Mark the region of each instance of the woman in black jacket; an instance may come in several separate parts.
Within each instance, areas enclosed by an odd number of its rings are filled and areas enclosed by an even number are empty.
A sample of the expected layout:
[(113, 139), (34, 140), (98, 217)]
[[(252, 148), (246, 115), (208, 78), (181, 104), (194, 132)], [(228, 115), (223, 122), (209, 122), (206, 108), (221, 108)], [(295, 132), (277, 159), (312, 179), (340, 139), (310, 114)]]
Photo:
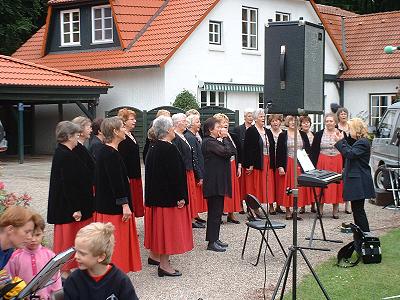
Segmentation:
[[(284, 188), (294, 188), (294, 152), (298, 149), (305, 149), (307, 153), (310, 153), (310, 146), (308, 138), (304, 132), (300, 131), (295, 132), (295, 122), (297, 122), (297, 118), (289, 115), (285, 119), (285, 125), (287, 126), (287, 130), (281, 133), (278, 138), (276, 154), (276, 163), (280, 176), (284, 176)], [(283, 204), (286, 208), (286, 219), (288, 220), (292, 219), (291, 207), (293, 207), (293, 195), (287, 195), (285, 190), (282, 196)], [(301, 207), (305, 205), (304, 187), (300, 187), (298, 191), (298, 207)], [(296, 133), (297, 135), (297, 149), (294, 148), (294, 139)], [(302, 172), (299, 164), (297, 166), (297, 173), (298, 175)], [(298, 220), (302, 220), (299, 216)]]
[(132, 215), (133, 207), (130, 190), (128, 174), (123, 159), (118, 150), (119, 143), (126, 138), (126, 131), (122, 121), (119, 117), (105, 118), (101, 125), (101, 131), (104, 135), (105, 145), (101, 150), (96, 161), (96, 167), (95, 178), (96, 182), (95, 205), (95, 221), (104, 223), (111, 222), (115, 227), (115, 247), (112, 260), (123, 272), (140, 271), (142, 267), (141, 264), (140, 251), (136, 227), (135, 219)]
[[(48, 224), (55, 224), (54, 229), (54, 235), (53, 248), (54, 252), (58, 253), (74, 245), (75, 236), (79, 229), (91, 223), (93, 210), (93, 182), (88, 182), (86, 176), (87, 170), (81, 159), (73, 150), (77, 146), (81, 130), (81, 127), (69, 121), (63, 121), (57, 124), (56, 131), (56, 139), (58, 144), (53, 157), (50, 178), (47, 217)], [(76, 261), (65, 264), (62, 269), (64, 276), (68, 274), (72, 268), (77, 267)]]
[(204, 136), (202, 146), (202, 150), (205, 162), (205, 174), (203, 186), (204, 197), (207, 199), (208, 205), (206, 240), (208, 243), (207, 249), (212, 251), (221, 252), (226, 251), (227, 244), (219, 240), (220, 227), (224, 204), (224, 196), (232, 196), (231, 176), (230, 165), (230, 157), (235, 154), (233, 150), (229, 145), (227, 131), (221, 131), (221, 124), (214, 118), (208, 118), (204, 124)]
[(353, 145), (350, 145), (346, 139), (343, 132), (336, 132), (335, 138), (336, 142), (335, 146), (345, 159), (345, 168), (343, 172), (343, 181), (344, 185), (343, 192), (343, 197), (345, 201), (350, 201), (353, 214), (354, 222), (365, 232), (370, 232), (369, 223), (364, 209), (365, 199), (374, 198), (375, 194), (371, 171), (369, 163), (371, 152), (371, 148), (369, 140), (367, 139), (368, 133), (367, 127), (363, 121), (358, 118), (354, 118), (349, 123), (349, 131), (350, 135), (355, 141)]
[(153, 121), (153, 128), (154, 140), (146, 156), (145, 175), (145, 239), (144, 244), (146, 248), (150, 250), (150, 255), (147, 262), (151, 265), (159, 265), (158, 270), (158, 276), (182, 276), (181, 272), (171, 267), (169, 260), (169, 256), (175, 254), (181, 254), (190, 251), (193, 247), (193, 240), (191, 224), (191, 214), (188, 200), (185, 165), (179, 152), (175, 145), (172, 144), (175, 134), (171, 117), (160, 116)]

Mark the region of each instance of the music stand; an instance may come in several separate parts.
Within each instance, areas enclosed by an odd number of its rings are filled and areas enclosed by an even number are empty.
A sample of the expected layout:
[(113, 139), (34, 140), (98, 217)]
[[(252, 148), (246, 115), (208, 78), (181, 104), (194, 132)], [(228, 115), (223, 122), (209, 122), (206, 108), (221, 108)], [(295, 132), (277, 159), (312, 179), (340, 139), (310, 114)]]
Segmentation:
[(13, 300), (23, 299), (27, 297), (32, 297), (38, 291), (53, 283), (53, 277), (70, 258), (75, 251), (75, 249), (71, 247), (63, 252), (59, 253), (46, 264), (39, 272), (27, 285), (16, 297), (12, 298)]

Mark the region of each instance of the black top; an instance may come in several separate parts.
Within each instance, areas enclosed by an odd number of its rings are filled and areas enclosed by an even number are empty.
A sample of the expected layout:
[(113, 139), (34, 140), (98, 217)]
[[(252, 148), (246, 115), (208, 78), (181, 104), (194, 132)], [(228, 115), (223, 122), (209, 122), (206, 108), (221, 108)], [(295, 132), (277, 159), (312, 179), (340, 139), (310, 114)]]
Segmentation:
[(193, 168), (195, 177), (197, 181), (204, 178), (204, 158), (201, 149), (201, 143), (199, 139), (191, 131), (187, 130), (184, 134), (185, 137), (192, 148), (193, 160)]
[(186, 170), (193, 170), (193, 158), (192, 147), (187, 143), (177, 134), (175, 134), (175, 137), (172, 142), (177, 148), (182, 157), (185, 167)]
[(85, 270), (75, 270), (65, 281), (63, 287), (65, 300), (104, 300), (108, 299), (129, 300), (137, 300), (138, 298), (131, 281), (127, 275), (115, 266), (113, 264), (111, 269), (100, 281), (96, 282)]
[(83, 164), (85, 171), (85, 175), (84, 177), (88, 180), (87, 184), (90, 184), (89, 189), (92, 190), (92, 186), (94, 183), (94, 176), (95, 162), (93, 157), (85, 146), (78, 142), (77, 146), (72, 150), (81, 160)]
[(98, 154), (101, 150), (102, 147), (104, 147), (104, 143), (96, 136), (94, 135), (90, 138), (89, 143), (89, 151), (92, 156), (94, 159), (96, 161)]
[(342, 139), (335, 144), (335, 146), (345, 159), (345, 167), (343, 173), (343, 198), (347, 201), (375, 198), (375, 192), (369, 163), (371, 152), (370, 142), (366, 138), (362, 138), (353, 142), (353, 145), (349, 145), (346, 139)]
[[(280, 132), (277, 143), (276, 156), (276, 168), (283, 167), (286, 172), (287, 160), (287, 144), (288, 134), (287, 130)], [(307, 154), (310, 155), (311, 149), (308, 137), (306, 133), (302, 131), (299, 131), (303, 144), (303, 149), (305, 149)]]
[(127, 134), (125, 140), (121, 141), (118, 146), (118, 150), (123, 159), (126, 168), (128, 173), (128, 178), (132, 178), (141, 179), (141, 164), (140, 160), (139, 147), (138, 143), (134, 142)]
[(85, 220), (91, 217), (93, 212), (93, 192), (91, 179), (87, 177), (87, 169), (83, 164), (81, 159), (77, 156), (75, 152), (70, 149), (66, 145), (58, 144), (53, 157), (50, 178), (47, 218), (47, 222), (51, 224), (64, 224), (74, 222), (73, 213), (77, 211), (81, 211), (82, 216), (81, 220)]
[[(252, 166), (256, 169), (261, 170), (263, 169), (263, 141), (259, 132), (254, 125), (247, 129), (245, 134), (244, 149), (244, 159), (243, 166), (246, 168)], [(275, 141), (273, 137), (272, 131), (270, 129), (264, 128), (268, 139), (269, 145), (270, 167), (275, 170)]]
[(132, 212), (133, 211), (128, 175), (122, 157), (118, 151), (110, 146), (106, 145), (99, 154), (96, 164), (96, 170), (95, 175), (96, 181), (95, 204), (95, 211), (104, 214), (115, 215), (122, 214), (122, 204), (128, 204)]
[[(318, 162), (320, 151), (320, 147), (324, 129), (323, 129), (314, 134), (314, 137), (313, 142), (311, 146), (311, 154), (310, 156), (313, 163), (316, 168)], [(355, 140), (349, 136), (347, 136), (345, 132), (343, 132), (346, 140), (350, 146), (351, 145), (356, 141), (357, 140)], [(344, 157), (343, 159), (343, 168), (344, 166)], [(340, 133), (341, 132), (343, 131), (339, 129)]]
[(177, 201), (184, 199), (186, 204), (188, 204), (188, 199), (185, 167), (181, 156), (176, 146), (168, 142), (159, 140), (153, 142), (148, 151), (146, 159), (145, 172), (145, 206), (168, 207), (172, 207), (177, 206)]
[(203, 183), (203, 194), (205, 198), (216, 196), (231, 196), (232, 194), (230, 163), (230, 157), (235, 154), (235, 150), (230, 146), (231, 144), (225, 136), (222, 141), (222, 142), (210, 136), (206, 136), (203, 140), (202, 146), (202, 150), (205, 162), (205, 175)]
[[(233, 149), (235, 152), (235, 158), (238, 166), (239, 163), (243, 163), (243, 157), (241, 144), (240, 139), (237, 134), (236, 134), (233, 132), (229, 134), (232, 139), (232, 141), (229, 139), (232, 144), (233, 148)], [(233, 140), (233, 144), (232, 142)]]
[(235, 126), (232, 132), (237, 136), (240, 143), (241, 149), (240, 153), (240, 157), (239, 157), (241, 162), (244, 162), (244, 141), (245, 139), (246, 127), (244, 123), (241, 125)]

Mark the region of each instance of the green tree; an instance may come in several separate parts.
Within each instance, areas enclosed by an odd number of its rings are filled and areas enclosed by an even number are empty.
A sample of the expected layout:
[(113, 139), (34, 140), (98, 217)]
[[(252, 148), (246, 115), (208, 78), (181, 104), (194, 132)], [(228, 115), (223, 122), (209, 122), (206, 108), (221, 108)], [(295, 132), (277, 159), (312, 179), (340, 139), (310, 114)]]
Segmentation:
[(195, 96), (187, 90), (183, 90), (182, 92), (178, 94), (173, 104), (174, 107), (180, 108), (186, 111), (192, 109), (199, 109), (199, 105), (198, 104)]
[(0, 5), (0, 53), (6, 55), (10, 55), (14, 52), (35, 32), (45, 23), (45, 21), (47, 10), (46, 6), (47, 0), (1, 0)]

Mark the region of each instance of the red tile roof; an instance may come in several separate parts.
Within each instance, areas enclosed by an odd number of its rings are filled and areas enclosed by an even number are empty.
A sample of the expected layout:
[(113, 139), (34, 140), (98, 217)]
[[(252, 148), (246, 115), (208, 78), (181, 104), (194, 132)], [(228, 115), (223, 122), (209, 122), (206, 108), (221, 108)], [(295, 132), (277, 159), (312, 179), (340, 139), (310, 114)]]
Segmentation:
[(388, 12), (374, 14), (358, 15), (339, 9), (332, 7), (317, 5), (322, 17), (325, 27), (331, 32), (336, 44), (342, 48), (342, 25), (341, 16), (344, 16), (344, 26), (343, 30), (346, 40), (346, 50), (345, 55), (349, 66), (348, 70), (344, 71), (340, 78), (344, 80), (377, 79), (400, 78), (400, 53), (398, 51), (390, 55), (384, 53), (383, 48), (387, 45), (400, 45), (400, 11)]
[(10, 57), (8, 56), (0, 55), (0, 86), (16, 86), (65, 87), (85, 87), (90, 88), (107, 87), (111, 87), (109, 83), (105, 81), (92, 78), (40, 65)]
[[(114, 49), (85, 52), (57, 53), (51, 53), (41, 57), (40, 50), (44, 35), (44, 28), (42, 28), (14, 53), (13, 57), (30, 60), (45, 65), (69, 71), (80, 71), (123, 68), (132, 68), (164, 65), (168, 60), (183, 43), (220, 0), (171, 0), (167, 2), (155, 0), (113, 0), (112, 5), (118, 30), (124, 46), (128, 47), (125, 51), (121, 49)], [(157, 12), (159, 8), (163, 8), (161, 12), (155, 15), (154, 21), (149, 16), (151, 11)], [(141, 9), (132, 15), (127, 14), (127, 12), (134, 12), (140, 5)], [(67, 0), (52, 0), (56, 1), (69, 1)], [(147, 17), (146, 25), (143, 25)]]

